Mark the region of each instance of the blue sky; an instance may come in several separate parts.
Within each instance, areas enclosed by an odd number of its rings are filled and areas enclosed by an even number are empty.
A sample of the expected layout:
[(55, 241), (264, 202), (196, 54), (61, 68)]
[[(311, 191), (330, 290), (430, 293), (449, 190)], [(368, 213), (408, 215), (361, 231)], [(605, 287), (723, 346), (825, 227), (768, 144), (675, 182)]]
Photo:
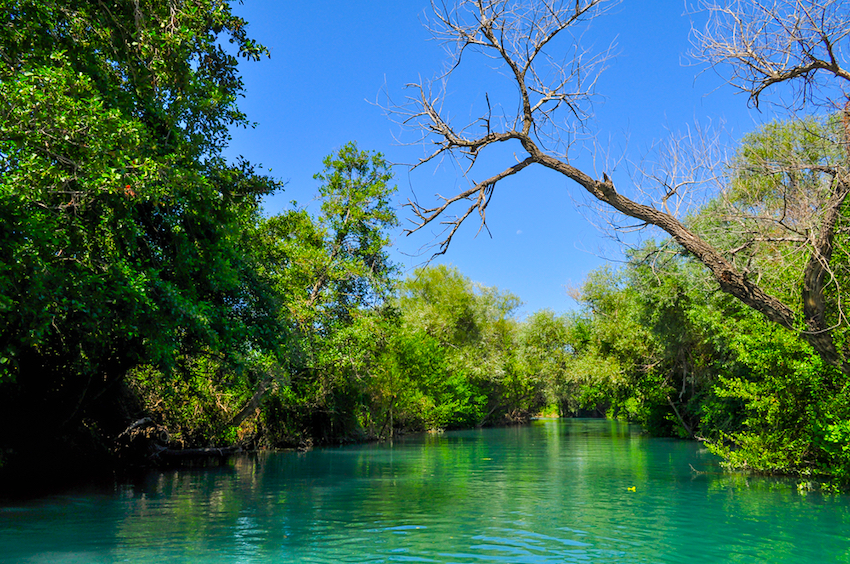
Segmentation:
[[(233, 10), (249, 21), (249, 34), (271, 49), (272, 59), (241, 64), (247, 97), (240, 104), (257, 128), (234, 131), (229, 156), (242, 155), (287, 183), (285, 191), (265, 201), (267, 214), (287, 209), (291, 200), (307, 205), (317, 192), (314, 177), (324, 157), (354, 139), (362, 149), (380, 151), (392, 163), (412, 163), (422, 155), (423, 148), (398, 144), (404, 134), (380, 107), (388, 95), (396, 100), (405, 96), (404, 85), (438, 73), (446, 56), (420, 22), (429, 7), (427, 0), (310, 1), (247, 0)], [(687, 63), (691, 22), (699, 23), (700, 15), (688, 14), (682, 0), (625, 1), (594, 23), (582, 42), (600, 51), (615, 42), (615, 56), (598, 82), (593, 124), (598, 142), (628, 159), (637, 160), (656, 142), (696, 122), (723, 123), (734, 138), (752, 130), (766, 117), (747, 108), (746, 99), (725, 86), (714, 71)], [(497, 187), (487, 217), (491, 237), (483, 232), (476, 237), (477, 223), (472, 222), (459, 232), (447, 253), (434, 262), (454, 265), (476, 282), (514, 292), (525, 302), (524, 314), (548, 307), (560, 313), (576, 306), (565, 287), (580, 285), (589, 272), (620, 256), (620, 249), (593, 225), (594, 211), (581, 205), (587, 200), (573, 183), (545, 170), (528, 169)], [(468, 184), (450, 162), (410, 171), (400, 164), (394, 168), (399, 205), (415, 194), (426, 202), (436, 193), (447, 194)], [(454, 112), (462, 114), (483, 100), (484, 93), (502, 96), (505, 108), (515, 107), (511, 94), (469, 66), (470, 73), (451, 85)], [(393, 258), (406, 272), (424, 262), (431, 254), (421, 250), (433, 239), (432, 229), (407, 238), (399, 232), (394, 234)], [(631, 182), (625, 165), (611, 169), (599, 165), (599, 155), (586, 151), (571, 155), (571, 161), (595, 176), (605, 170), (622, 190)], [(504, 168), (505, 162), (494, 161), (490, 170), (486, 161), (478, 179)], [(399, 210), (403, 225), (410, 213)]]

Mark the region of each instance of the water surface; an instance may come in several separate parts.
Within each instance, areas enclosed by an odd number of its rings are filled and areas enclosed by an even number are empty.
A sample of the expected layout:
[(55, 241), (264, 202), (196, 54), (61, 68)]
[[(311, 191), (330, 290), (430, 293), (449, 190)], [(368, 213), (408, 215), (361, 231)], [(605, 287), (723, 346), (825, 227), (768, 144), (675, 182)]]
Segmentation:
[(149, 473), (136, 482), (84, 489), (0, 508), (0, 562), (64, 563), (161, 562), (223, 563), (360, 563), (421, 562), (436, 563), (713, 562), (850, 562), (850, 503), (845, 495), (799, 494), (791, 481), (750, 478), (721, 472), (717, 460), (697, 443), (646, 437), (637, 427), (603, 420), (550, 420), (524, 427), (430, 434), (382, 444), (323, 449), (305, 453), (285, 452), (241, 457), (220, 468)]

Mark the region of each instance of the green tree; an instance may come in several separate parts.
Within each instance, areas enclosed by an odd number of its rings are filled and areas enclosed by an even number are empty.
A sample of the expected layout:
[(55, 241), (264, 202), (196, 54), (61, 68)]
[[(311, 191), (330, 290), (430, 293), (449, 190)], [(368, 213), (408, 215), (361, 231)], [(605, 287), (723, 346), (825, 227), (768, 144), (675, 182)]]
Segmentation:
[(573, 411), (579, 408), (606, 412), (611, 416), (623, 415), (647, 424), (650, 418), (646, 412), (647, 404), (654, 405), (654, 398), (646, 402), (644, 381), (651, 376), (650, 370), (657, 346), (651, 334), (639, 321), (639, 306), (635, 290), (627, 285), (623, 274), (606, 267), (591, 272), (581, 289), (578, 300), (582, 307), (581, 316), (573, 322), (572, 333), (574, 354), (567, 365), (561, 389), (570, 391), (569, 406)]
[(285, 370), (290, 376), (288, 383), (275, 400), (274, 417), (267, 417), (267, 426), (275, 426), (277, 421), (289, 430), (282, 435), (292, 438), (304, 435), (320, 440), (357, 431), (356, 416), (362, 378), (375, 344), (360, 338), (374, 322), (374, 311), (390, 293), (394, 268), (388, 258), (389, 230), (398, 224), (390, 199), (396, 188), (390, 185), (392, 177), (389, 166), (381, 154), (361, 151), (353, 141), (324, 160), (324, 169), (314, 177), (319, 181), (320, 214), (314, 218), (304, 209), (296, 208), (263, 221), (257, 232), (258, 251), (262, 256), (264, 274), (270, 279), (285, 308), (281, 319), (292, 327)]
[(21, 448), (85, 426), (91, 435), (114, 433), (121, 420), (112, 393), (130, 368), (145, 363), (167, 368), (184, 355), (214, 355), (233, 367), (252, 351), (276, 353), (281, 335), (274, 299), (258, 271), (245, 235), (258, 220), (258, 200), (277, 186), (246, 163), (228, 164), (222, 156), (230, 127), (249, 125), (235, 103), (242, 90), (235, 57), (220, 44), (229, 39), (239, 56), (257, 59), (267, 51), (247, 37), (245, 21), (231, 14), (229, 2), (207, 0), (90, 2), (79, 0), (2, 0), (0, 10), (5, 23), (0, 29), (0, 349), (0, 446)]
[(390, 199), (396, 188), (389, 185), (392, 175), (388, 164), (380, 153), (371, 154), (358, 149), (356, 143), (350, 141), (336, 153), (325, 158), (323, 171), (315, 175), (316, 180), (321, 181), (318, 197), (321, 202), (321, 214), (313, 219), (306, 210), (297, 208), (265, 220), (259, 231), (267, 254), (264, 261), (279, 293), (285, 296), (292, 318), (306, 331), (336, 320), (347, 320), (352, 312), (378, 304), (387, 296), (394, 269), (388, 258), (389, 230), (398, 224)]
[[(725, 294), (714, 291), (712, 281), (695, 262), (683, 255), (658, 255), (670, 245), (658, 247), (650, 243), (642, 250), (654, 260), (632, 260), (617, 273), (595, 272), (584, 286), (581, 338), (573, 341), (574, 354), (568, 359), (561, 386), (555, 389), (577, 404), (597, 402), (607, 404), (609, 415), (626, 416), (656, 434), (700, 437), (733, 468), (770, 473), (823, 474), (846, 480), (850, 475), (846, 442), (850, 407), (846, 384), (812, 347), (791, 332), (768, 321)], [(765, 278), (784, 274), (767, 270)]]
[[(657, 417), (663, 417), (667, 422), (657, 421), (653, 426), (666, 432), (692, 437), (700, 427), (704, 402), (713, 400), (711, 389), (733, 355), (728, 344), (733, 320), (740, 315), (742, 307), (727, 295), (716, 292), (712, 281), (697, 263), (668, 244), (658, 245), (651, 240), (634, 253), (624, 270), (626, 282), (633, 293), (637, 309), (637, 322), (649, 332), (655, 344), (654, 353), (646, 362), (657, 390), (653, 397), (660, 403), (654, 410)], [(711, 434), (703, 427), (701, 436)]]
[[(611, 345), (604, 340), (607, 333), (603, 317), (597, 317), (585, 306), (582, 310), (559, 316), (548, 310), (536, 312), (523, 325), (520, 344), (520, 349), (529, 371), (543, 381), (549, 403), (556, 405), (560, 416), (569, 417), (582, 414), (615, 415), (617, 410), (611, 410), (611, 406), (616, 404), (618, 393), (624, 380), (624, 371), (618, 359), (611, 353), (603, 354), (601, 350), (611, 350)], [(580, 305), (583, 298), (576, 294)]]
[(381, 331), (372, 330), (363, 334), (364, 338), (376, 344), (374, 357), (364, 382), (364, 391), (369, 396), (368, 415), (363, 422), (371, 435), (381, 438), (391, 436), (398, 430), (415, 431), (466, 425), (470, 424), (462, 409), (470, 399), (457, 392), (462, 391), (450, 377), (445, 358), (445, 353), (435, 338), (421, 331), (411, 332), (403, 328), (397, 315), (383, 315), (381, 322)]
[(468, 403), (462, 411), (477, 418), (476, 425), (502, 421), (506, 418), (522, 420), (540, 408), (545, 401), (540, 383), (530, 379), (518, 356), (519, 325), (512, 316), (521, 303), (518, 297), (511, 293), (474, 284), (455, 268), (441, 265), (418, 270), (401, 285), (398, 303), (406, 332), (423, 332), (437, 340), (446, 351), (447, 377), (457, 385), (457, 397)]

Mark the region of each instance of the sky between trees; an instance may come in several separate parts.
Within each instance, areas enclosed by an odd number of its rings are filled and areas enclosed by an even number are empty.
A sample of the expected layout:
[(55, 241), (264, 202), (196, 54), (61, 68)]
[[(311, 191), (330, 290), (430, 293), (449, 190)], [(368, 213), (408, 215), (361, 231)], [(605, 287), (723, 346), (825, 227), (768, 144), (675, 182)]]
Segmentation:
[[(283, 192), (266, 200), (266, 213), (277, 213), (294, 201), (309, 205), (318, 183), (311, 177), (321, 168), (321, 158), (353, 139), (364, 149), (382, 151), (393, 164), (399, 205), (409, 198), (432, 199), (435, 193), (448, 195), (468, 184), (457, 165), (445, 161), (410, 171), (402, 164), (414, 162), (425, 154), (421, 146), (404, 144), (416, 140), (386, 116), (382, 107), (405, 98), (404, 84), (436, 76), (446, 58), (442, 47), (421, 24), (431, 5), (424, 0), (399, 3), (380, 0), (360, 3), (326, 0), (308, 3), (283, 3), (272, 0), (246, 0), (233, 11), (250, 22), (249, 33), (271, 50), (271, 59), (240, 64), (248, 95), (241, 105), (257, 128), (234, 131), (229, 156), (244, 155), (287, 183)], [(592, 22), (581, 43), (594, 52), (610, 51), (612, 56), (598, 82), (586, 138), (594, 138), (599, 149), (581, 151), (577, 164), (588, 171), (607, 172), (620, 187), (630, 183), (630, 168), (651, 152), (655, 143), (698, 124), (723, 129), (735, 140), (772, 117), (770, 106), (748, 110), (746, 98), (727, 88), (713, 70), (696, 64), (688, 57), (690, 28), (702, 26), (705, 14), (693, 13), (682, 0), (666, 0), (652, 3), (625, 1), (613, 7), (610, 13)], [(565, 287), (580, 284), (586, 274), (606, 260), (620, 258), (622, 249), (594, 225), (599, 219), (577, 187), (551, 172), (530, 169), (498, 185), (486, 218), (492, 238), (472, 220), (460, 229), (446, 255), (436, 258), (435, 264), (452, 264), (478, 283), (512, 290), (525, 301), (525, 314), (547, 307), (561, 312), (575, 306)], [(471, 72), (453, 79), (448, 90), (458, 104), (450, 110), (459, 117), (475, 117), (468, 101), (501, 100), (504, 105), (515, 100), (508, 82), (471, 64)], [(405, 238), (399, 229), (394, 239), (393, 259), (406, 270), (422, 264), (432, 253), (433, 228)], [(402, 228), (410, 212), (401, 211)]]

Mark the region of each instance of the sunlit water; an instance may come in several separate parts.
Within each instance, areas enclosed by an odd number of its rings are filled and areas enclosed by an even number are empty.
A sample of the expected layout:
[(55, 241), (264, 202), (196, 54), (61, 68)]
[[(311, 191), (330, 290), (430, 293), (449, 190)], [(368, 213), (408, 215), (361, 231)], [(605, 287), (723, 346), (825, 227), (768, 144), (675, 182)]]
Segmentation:
[(214, 469), (152, 473), (136, 483), (115, 485), (0, 506), (0, 562), (76, 563), (127, 562), (317, 563), (422, 562), (454, 563), (691, 562), (850, 562), (850, 501), (846, 495), (798, 494), (794, 482), (749, 478), (720, 472), (716, 459), (694, 442), (647, 438), (634, 426), (600, 420), (539, 421), (527, 427), (459, 432), (411, 437), (388, 444), (323, 449), (305, 453), (286, 452), (234, 459), (229, 466)]

